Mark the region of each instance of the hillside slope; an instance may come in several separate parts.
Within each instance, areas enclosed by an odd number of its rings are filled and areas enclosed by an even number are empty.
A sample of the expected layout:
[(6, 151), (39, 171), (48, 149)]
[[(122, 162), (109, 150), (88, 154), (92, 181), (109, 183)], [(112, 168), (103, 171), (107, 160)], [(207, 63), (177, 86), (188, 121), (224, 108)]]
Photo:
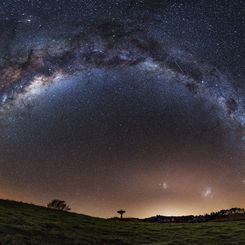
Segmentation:
[(154, 245), (167, 244), (244, 244), (245, 238), (245, 221), (219, 222), (196, 224), (165, 224), (134, 222), (124, 222), (100, 219), (78, 214), (52, 210), (37, 206), (9, 201), (0, 200), (0, 244), (17, 244), (15, 245), (30, 244), (34, 245), (57, 244), (96, 244), (100, 245), (107, 244), (150, 244)]

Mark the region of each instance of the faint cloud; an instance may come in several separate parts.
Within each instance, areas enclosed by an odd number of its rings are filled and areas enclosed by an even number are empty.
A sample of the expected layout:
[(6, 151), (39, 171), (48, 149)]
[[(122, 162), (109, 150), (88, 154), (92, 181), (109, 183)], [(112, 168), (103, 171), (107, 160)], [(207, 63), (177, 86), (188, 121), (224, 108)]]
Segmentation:
[(204, 198), (213, 198), (213, 192), (211, 187), (207, 187), (203, 189), (201, 193), (201, 196)]
[(167, 190), (169, 187), (167, 183), (168, 182), (162, 182), (164, 183), (160, 183), (159, 186), (160, 186), (165, 190)]

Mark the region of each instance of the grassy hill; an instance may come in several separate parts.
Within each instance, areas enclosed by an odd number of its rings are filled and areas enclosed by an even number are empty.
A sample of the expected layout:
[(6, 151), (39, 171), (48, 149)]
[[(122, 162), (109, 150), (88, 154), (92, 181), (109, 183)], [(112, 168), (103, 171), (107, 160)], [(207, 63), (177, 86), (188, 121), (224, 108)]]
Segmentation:
[(52, 210), (46, 208), (33, 205), (9, 201), (0, 200), (0, 244), (14, 244), (18, 245), (27, 244), (39, 244), (43, 245), (48, 244), (55, 244), (59, 245), (66, 244), (96, 244), (101, 245), (106, 244), (110, 245), (117, 244), (150, 244), (154, 245), (169, 244), (245, 244), (245, 221), (210, 222), (195, 224), (165, 224), (138, 222), (124, 222), (95, 218), (78, 214)]

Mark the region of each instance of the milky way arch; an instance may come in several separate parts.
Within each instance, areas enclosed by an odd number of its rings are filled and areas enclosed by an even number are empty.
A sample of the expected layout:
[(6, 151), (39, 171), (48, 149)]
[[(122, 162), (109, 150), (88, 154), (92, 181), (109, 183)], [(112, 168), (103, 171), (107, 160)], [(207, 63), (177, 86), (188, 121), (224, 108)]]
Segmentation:
[(77, 211), (102, 216), (112, 215), (112, 210), (122, 207), (129, 211), (131, 216), (144, 216), (159, 213), (179, 214), (209, 211), (243, 204), (244, 178), (245, 116), (242, 49), (232, 49), (231, 44), (239, 41), (238, 37), (229, 40), (229, 24), (222, 33), (217, 30), (219, 25), (210, 16), (198, 14), (203, 9), (198, 7), (193, 11), (187, 6), (180, 4), (176, 11), (171, 10), (178, 6), (170, 3), (151, 5), (150, 1), (139, 6), (131, 2), (125, 14), (121, 14), (123, 7), (107, 16), (101, 14), (93, 14), (89, 17), (80, 9), (78, 17), (66, 13), (63, 19), (56, 13), (48, 17), (37, 13), (13, 15), (3, 19), (0, 12), (0, 156), (0, 184), (5, 188), (2, 195), (7, 198), (22, 199), (42, 204), (55, 197), (65, 199)]

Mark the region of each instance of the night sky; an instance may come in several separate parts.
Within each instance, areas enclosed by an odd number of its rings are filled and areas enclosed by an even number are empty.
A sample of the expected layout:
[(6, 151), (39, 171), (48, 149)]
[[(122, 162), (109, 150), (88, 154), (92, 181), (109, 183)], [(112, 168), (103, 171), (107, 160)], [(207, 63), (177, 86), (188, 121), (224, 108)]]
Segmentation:
[(245, 2), (237, 0), (198, 0), (166, 0), (113, 0), (1, 0), (0, 5), (0, 198), (18, 200), (43, 205), (55, 198), (65, 200), (74, 211), (101, 217), (112, 217), (121, 208), (127, 211), (126, 216), (143, 217), (159, 214), (166, 215), (201, 214), (225, 208), (245, 207)]

